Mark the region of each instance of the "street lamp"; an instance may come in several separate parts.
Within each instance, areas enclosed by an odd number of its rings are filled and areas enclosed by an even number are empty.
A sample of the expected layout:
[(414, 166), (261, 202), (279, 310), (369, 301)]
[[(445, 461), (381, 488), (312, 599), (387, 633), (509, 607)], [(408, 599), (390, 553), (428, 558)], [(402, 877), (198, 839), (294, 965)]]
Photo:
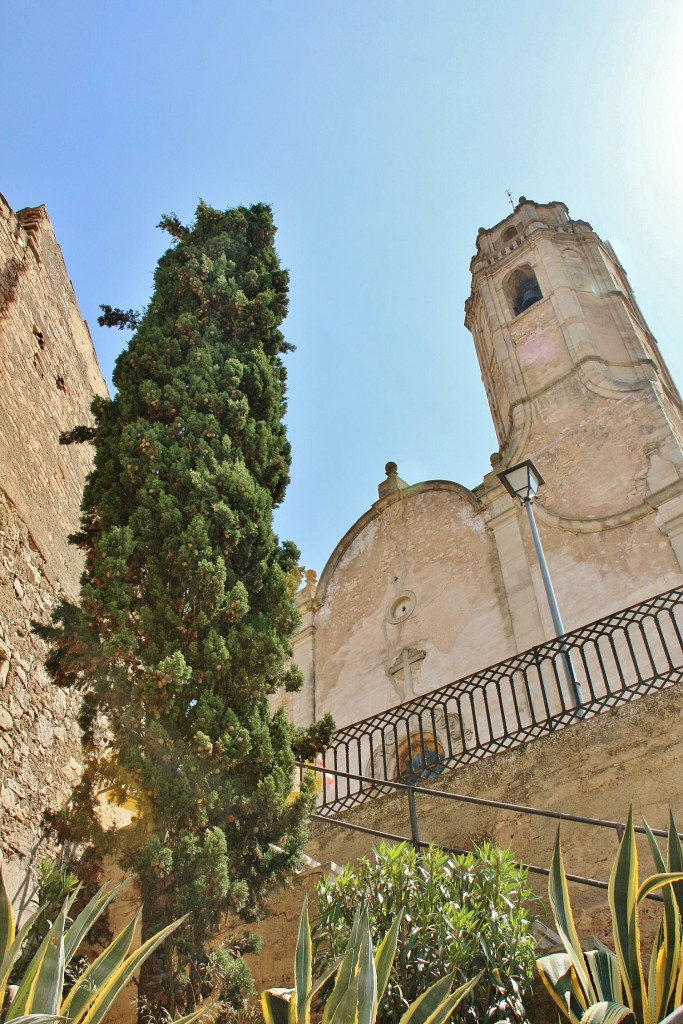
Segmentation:
[[(527, 460), (499, 473), (499, 478), (512, 497), (518, 499), (526, 511), (538, 560), (555, 631), (557, 636), (562, 636), (565, 632), (533, 513), (533, 503), (540, 485), (546, 483), (531, 459)], [(566, 674), (578, 708), (577, 714), (583, 716), (583, 698), (581, 688), (575, 675), (568, 646), (563, 643), (563, 648)]]

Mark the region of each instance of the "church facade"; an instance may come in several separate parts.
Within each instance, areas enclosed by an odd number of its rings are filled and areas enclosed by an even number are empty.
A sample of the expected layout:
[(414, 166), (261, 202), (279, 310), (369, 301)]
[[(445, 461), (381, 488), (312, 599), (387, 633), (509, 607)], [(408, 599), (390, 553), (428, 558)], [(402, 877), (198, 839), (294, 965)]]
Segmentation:
[[(683, 406), (614, 249), (584, 221), (571, 219), (564, 203), (540, 204), (521, 198), (513, 213), (491, 229), (479, 231), (465, 322), (472, 334), (499, 444), (481, 484), (471, 490), (451, 481), (404, 482), (390, 462), (374, 503), (337, 544), (318, 581), (311, 571), (299, 596), (302, 626), (294, 642), (294, 658), (306, 677), (303, 691), (289, 698), (293, 721), (303, 725), (329, 711), (340, 728), (382, 712), (547, 641), (556, 635), (525, 511), (505, 490), (498, 474), (530, 457), (546, 479), (533, 507), (566, 631), (573, 629), (683, 583)], [(355, 770), (371, 771), (371, 766), (359, 762)]]

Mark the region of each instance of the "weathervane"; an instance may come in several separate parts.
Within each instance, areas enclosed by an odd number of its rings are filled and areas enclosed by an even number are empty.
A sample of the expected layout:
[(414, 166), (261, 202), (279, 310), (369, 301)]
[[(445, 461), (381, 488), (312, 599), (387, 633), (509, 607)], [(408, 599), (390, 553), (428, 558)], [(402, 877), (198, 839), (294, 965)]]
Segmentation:
[(506, 192), (513, 210), (515, 209), (515, 205), (513, 199), (510, 189), (507, 189)]

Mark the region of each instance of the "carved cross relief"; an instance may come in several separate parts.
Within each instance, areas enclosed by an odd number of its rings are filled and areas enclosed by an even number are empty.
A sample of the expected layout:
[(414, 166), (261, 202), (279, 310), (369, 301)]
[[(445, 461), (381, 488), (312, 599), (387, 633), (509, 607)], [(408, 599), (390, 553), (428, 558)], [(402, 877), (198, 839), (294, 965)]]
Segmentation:
[(414, 674), (414, 667), (426, 657), (426, 651), (405, 646), (388, 670), (394, 681), (394, 684), (403, 701), (416, 697)]

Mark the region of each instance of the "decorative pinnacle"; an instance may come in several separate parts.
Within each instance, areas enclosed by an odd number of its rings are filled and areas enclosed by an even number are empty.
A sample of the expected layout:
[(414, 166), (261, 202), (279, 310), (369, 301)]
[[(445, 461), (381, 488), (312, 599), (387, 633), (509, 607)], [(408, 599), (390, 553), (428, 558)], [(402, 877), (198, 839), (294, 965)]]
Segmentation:
[(387, 479), (382, 481), (378, 487), (378, 492), (380, 498), (393, 491), (406, 488), (408, 485), (397, 475), (397, 464), (392, 461), (386, 463), (385, 467), (385, 471)]

